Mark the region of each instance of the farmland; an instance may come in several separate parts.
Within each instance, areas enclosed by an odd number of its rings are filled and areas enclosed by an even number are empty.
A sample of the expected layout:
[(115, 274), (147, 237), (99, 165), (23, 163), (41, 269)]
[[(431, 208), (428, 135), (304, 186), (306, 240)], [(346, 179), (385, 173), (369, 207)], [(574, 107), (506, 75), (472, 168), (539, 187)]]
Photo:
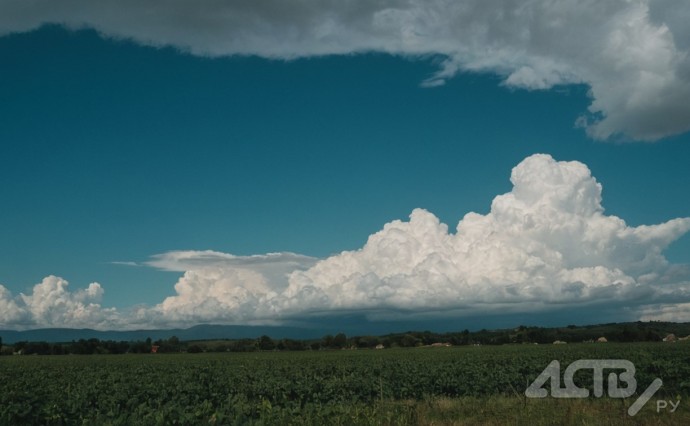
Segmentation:
[[(476, 346), (407, 349), (199, 354), (151, 354), (68, 356), (0, 356), (0, 424), (393, 424), (554, 423), (595, 424), (603, 418), (609, 423), (680, 424), (690, 420), (690, 345), (683, 342), (676, 344), (656, 343)], [(626, 399), (592, 398), (582, 400), (526, 399), (524, 389), (555, 358), (564, 366), (578, 359), (626, 359), (635, 363), (639, 394), (658, 376), (665, 382), (654, 399), (681, 401), (677, 411), (657, 413), (651, 401), (634, 419), (624, 413), (637, 396)], [(591, 376), (576, 376), (577, 383), (591, 389)]]

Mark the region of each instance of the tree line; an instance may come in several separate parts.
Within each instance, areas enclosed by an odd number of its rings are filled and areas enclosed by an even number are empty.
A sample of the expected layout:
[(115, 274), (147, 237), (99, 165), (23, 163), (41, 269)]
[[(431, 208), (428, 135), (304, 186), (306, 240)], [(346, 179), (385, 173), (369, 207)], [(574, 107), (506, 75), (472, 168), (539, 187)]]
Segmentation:
[(554, 328), (520, 326), (514, 329), (486, 330), (439, 333), (428, 331), (412, 331), (381, 336), (361, 336), (349, 337), (342, 333), (324, 336), (320, 339), (274, 339), (266, 335), (253, 339), (246, 338), (240, 339), (194, 341), (182, 341), (175, 336), (154, 341), (149, 338), (143, 341), (120, 341), (92, 339), (80, 339), (75, 341), (59, 343), (21, 341), (10, 345), (3, 345), (0, 336), (0, 355), (20, 354), (25, 355), (68, 355), (147, 353), (174, 353), (282, 351), (361, 349), (431, 346), (435, 344), (459, 346), (466, 345), (541, 344), (549, 344), (557, 341), (569, 343), (584, 342), (593, 342), (602, 337), (609, 342), (631, 342), (660, 341), (669, 334), (675, 333), (678, 337), (690, 335), (690, 323), (646, 322), (631, 323), (615, 323), (586, 326), (570, 325), (566, 327)]

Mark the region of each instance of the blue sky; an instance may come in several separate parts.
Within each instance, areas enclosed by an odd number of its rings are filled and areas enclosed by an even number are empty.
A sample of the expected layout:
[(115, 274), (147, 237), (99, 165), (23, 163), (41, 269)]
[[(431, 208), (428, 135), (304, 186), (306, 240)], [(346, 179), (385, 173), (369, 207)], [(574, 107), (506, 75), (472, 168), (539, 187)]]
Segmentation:
[[(386, 224), (399, 219), (400, 233), (418, 234), (408, 216), (420, 207), (448, 225), (450, 236), (466, 213), (493, 215), (492, 199), (512, 191), (511, 170), (521, 163), (529, 176), (543, 176), (543, 169), (565, 171), (572, 160), (583, 164), (574, 172), (587, 192), (597, 185), (581, 170), (587, 170), (603, 188), (601, 206), (606, 217), (616, 216), (627, 222), (616, 233), (690, 216), (689, 186), (690, 122), (682, 109), (669, 121), (665, 112), (674, 106), (654, 101), (618, 117), (616, 81), (626, 81), (626, 72), (607, 81), (597, 69), (572, 77), (563, 67), (579, 70), (579, 63), (554, 65), (541, 79), (524, 81), (525, 70), (509, 62), (482, 66), (433, 46), (422, 52), (384, 47), (348, 48), (285, 43), (286, 56), (248, 42), (247, 52), (190, 38), (191, 30), (170, 41), (169, 33), (143, 35), (121, 23), (100, 21), (98, 9), (83, 13), (79, 25), (64, 22), (65, 11), (56, 11), (53, 19), (28, 10), (21, 17), (37, 17), (23, 29), (0, 27), (0, 200), (0, 285), (1, 327), (82, 326), (101, 328), (193, 325), (198, 322), (276, 323), (357, 313), (374, 322), (446, 317), (471, 319), (500, 312), (504, 303), (476, 296), (497, 286), (515, 294), (513, 315), (544, 312), (530, 321), (548, 323), (559, 309), (534, 307), (527, 279), (515, 277), (520, 267), (494, 280), (492, 272), (478, 278), (462, 269), (450, 281), (486, 289), (457, 294), (464, 303), (445, 305), (432, 298), (420, 305), (409, 302), (434, 288), (434, 277), (420, 281), (416, 273), (444, 270), (420, 261), (414, 272), (381, 272), (406, 258), (407, 250), (428, 253), (423, 242), (413, 246), (380, 232)], [(559, 285), (585, 286), (580, 299), (543, 296), (572, 310), (574, 319), (598, 303), (619, 306), (610, 316), (621, 320), (647, 318), (690, 320), (689, 287), (690, 241), (683, 223), (664, 232), (663, 243), (643, 247), (653, 237), (641, 237), (638, 257), (660, 250), (672, 268), (659, 259), (645, 263), (612, 257), (601, 264), (576, 260), (557, 274), (576, 274)], [(362, 249), (372, 234), (381, 235), (381, 247), (399, 243), (404, 249)], [(589, 281), (572, 270), (585, 267), (610, 271)], [(307, 286), (325, 292), (320, 302), (299, 295)], [(415, 296), (401, 299), (403, 292), (381, 296), (394, 283)], [(418, 229), (436, 229), (432, 217), (421, 215)], [(485, 251), (488, 260), (503, 249), (503, 240)], [(613, 253), (617, 242), (604, 238), (598, 245)], [(358, 294), (350, 301), (332, 296), (340, 291)], [(598, 295), (587, 291), (610, 284), (611, 292)], [(340, 252), (358, 250), (362, 258), (339, 257)], [(305, 272), (285, 283), (275, 284), (293, 271)], [(612, 133), (592, 124), (594, 119), (613, 127)], [(318, 259), (328, 259), (321, 271), (311, 269)], [(659, 282), (668, 283), (663, 289), (639, 289)], [(550, 154), (554, 161), (533, 159), (536, 153)], [(605, 108), (588, 114), (588, 106), (601, 103)], [(688, 81), (672, 81), (682, 94)], [(567, 180), (558, 194), (576, 187)], [(674, 46), (682, 54), (685, 45), (677, 40)], [(551, 197), (533, 212), (543, 212)], [(513, 261), (496, 255), (503, 266)], [(530, 72), (541, 72), (539, 60)], [(639, 97), (653, 93), (642, 87)], [(449, 265), (461, 262), (449, 255)], [(650, 296), (655, 304), (640, 302)]]

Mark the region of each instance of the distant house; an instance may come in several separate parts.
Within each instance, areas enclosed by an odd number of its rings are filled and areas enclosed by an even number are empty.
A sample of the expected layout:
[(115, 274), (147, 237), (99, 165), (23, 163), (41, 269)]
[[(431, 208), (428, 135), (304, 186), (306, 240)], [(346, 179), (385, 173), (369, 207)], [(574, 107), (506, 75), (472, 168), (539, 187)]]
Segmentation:
[(595, 341), (598, 343), (606, 343), (607, 341), (607, 339), (603, 336), (599, 338)]
[(380, 349), (384, 349), (384, 345), (383, 344), (380, 344), (376, 345), (375, 349), (380, 350)]
[(676, 337), (672, 332), (671, 334), (669, 334), (664, 338), (663, 339), (664, 342), (674, 342), (678, 339)]
[(157, 352), (159, 348), (159, 346), (157, 345), (152, 345), (151, 348), (151, 353), (157, 353)]
[(453, 346), (449, 343), (437, 343), (439, 342), (429, 345), (432, 347), (448, 347)]
[(557, 340), (552, 343), (554, 344), (565, 344), (568, 342)]

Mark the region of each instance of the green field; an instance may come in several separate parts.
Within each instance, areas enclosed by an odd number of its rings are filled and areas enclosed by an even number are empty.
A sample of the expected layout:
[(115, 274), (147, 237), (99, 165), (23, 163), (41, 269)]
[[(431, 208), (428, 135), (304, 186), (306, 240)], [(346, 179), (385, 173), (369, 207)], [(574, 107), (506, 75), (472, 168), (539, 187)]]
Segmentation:
[[(690, 344), (653, 343), (610, 344), (473, 346), (442, 348), (205, 354), (107, 355), (77, 356), (0, 356), (0, 424), (301, 424), (632, 424), (690, 424)], [(629, 417), (626, 411), (636, 398), (530, 399), (523, 397), (526, 388), (553, 359), (559, 360), (563, 368), (576, 359), (626, 359), (635, 363), (639, 394), (658, 376), (664, 381), (662, 388), (637, 416)], [(657, 398), (681, 404), (675, 412), (656, 412)], [(591, 375), (576, 375), (576, 383), (591, 389)]]

